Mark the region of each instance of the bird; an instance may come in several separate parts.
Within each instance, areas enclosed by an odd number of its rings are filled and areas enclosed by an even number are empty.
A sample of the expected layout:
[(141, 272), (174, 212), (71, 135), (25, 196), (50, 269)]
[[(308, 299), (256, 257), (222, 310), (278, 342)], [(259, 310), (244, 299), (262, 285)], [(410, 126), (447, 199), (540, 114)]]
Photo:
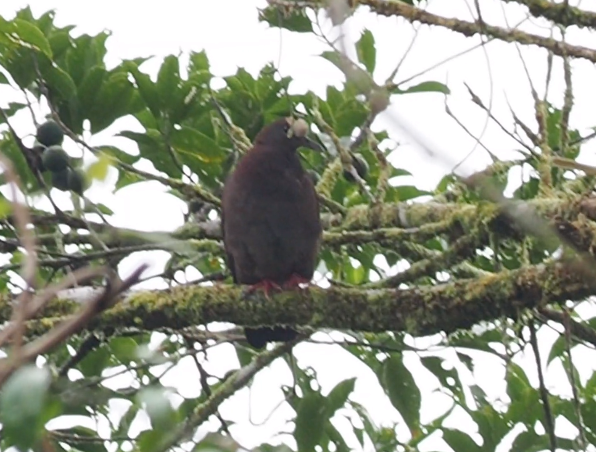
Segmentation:
[[(310, 284), (315, 269), (322, 232), (318, 200), (311, 175), (302, 167), (297, 150), (302, 146), (322, 153), (323, 147), (306, 136), (309, 128), (307, 121), (300, 118), (284, 117), (265, 126), (255, 137), (253, 147), (244, 154), (225, 181), (222, 197), (221, 224), (226, 261), (235, 283), (251, 286), (245, 294), (258, 290), (264, 291), (267, 299), (270, 291), (299, 288), (301, 284)], [(252, 328), (245, 327), (244, 331), (248, 343), (255, 348), (262, 348), (269, 342), (287, 342), (297, 337), (297, 332), (291, 328), (281, 326)]]

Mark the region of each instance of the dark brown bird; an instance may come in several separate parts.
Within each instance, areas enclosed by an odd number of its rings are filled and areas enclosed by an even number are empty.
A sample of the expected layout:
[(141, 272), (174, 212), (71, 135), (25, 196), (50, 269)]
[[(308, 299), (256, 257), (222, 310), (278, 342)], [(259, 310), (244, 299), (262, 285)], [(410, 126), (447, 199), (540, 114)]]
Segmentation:
[[(322, 147), (307, 137), (308, 125), (303, 119), (283, 118), (263, 128), (255, 138), (253, 148), (246, 153), (225, 183), (222, 200), (222, 230), (227, 262), (235, 283), (252, 285), (251, 292), (259, 288), (264, 290), (267, 295), (270, 289), (295, 288), (301, 283), (309, 283), (313, 275), (322, 231), (317, 197), (311, 177), (302, 167), (297, 151), (300, 146), (320, 151)], [(277, 327), (245, 328), (246, 339), (253, 347), (261, 348), (271, 341), (289, 341), (296, 337), (296, 331), (289, 328)]]

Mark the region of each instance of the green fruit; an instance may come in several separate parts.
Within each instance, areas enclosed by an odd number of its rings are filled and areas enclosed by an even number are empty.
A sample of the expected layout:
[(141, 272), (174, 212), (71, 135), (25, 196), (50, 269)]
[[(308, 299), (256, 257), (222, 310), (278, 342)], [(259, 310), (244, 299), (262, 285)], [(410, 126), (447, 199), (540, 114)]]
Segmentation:
[[(367, 162), (361, 154), (353, 154), (352, 157), (353, 157), (352, 164), (358, 174), (360, 178), (365, 179), (367, 175), (369, 170), (369, 166)], [(355, 182), (355, 179), (351, 173), (345, 170), (344, 169), (343, 174), (345, 179), (350, 182)]]
[(42, 144), (49, 147), (49, 146), (58, 145), (62, 143), (64, 136), (63, 132), (56, 122), (49, 120), (38, 127), (36, 135), (37, 140)]
[(67, 153), (58, 145), (48, 147), (43, 153), (42, 156), (42, 161), (45, 169), (54, 172), (59, 172), (64, 170), (68, 165), (69, 161), (69, 157)]
[(69, 190), (69, 185), (68, 181), (69, 179), (69, 175), (72, 170), (69, 167), (61, 171), (51, 173), (51, 182), (53, 187), (63, 191)]
[(87, 182), (85, 173), (79, 169), (70, 170), (68, 176), (68, 188), (72, 191), (80, 195), (82, 195), (87, 187)]

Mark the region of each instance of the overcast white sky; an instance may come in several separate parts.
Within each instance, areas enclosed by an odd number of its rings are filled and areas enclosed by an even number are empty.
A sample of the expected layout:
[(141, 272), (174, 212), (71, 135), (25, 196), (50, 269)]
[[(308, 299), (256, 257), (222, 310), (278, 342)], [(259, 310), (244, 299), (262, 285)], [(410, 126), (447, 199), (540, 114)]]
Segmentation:
[[(107, 28), (113, 32), (108, 41), (108, 66), (116, 65), (120, 59), (152, 55), (157, 57), (145, 65), (145, 70), (154, 75), (162, 56), (206, 49), (216, 76), (227, 76), (242, 66), (254, 74), (266, 63), (273, 61), (283, 74), (294, 77), (292, 92), (312, 90), (322, 95), (328, 84), (340, 85), (343, 77), (331, 64), (317, 56), (327, 48), (313, 36), (271, 29), (257, 21), (257, 7), (266, 7), (266, 1), (238, 0), (169, 1), (150, 4), (142, 1), (11, 0), (0, 2), (0, 15), (11, 19), (15, 11), (29, 4), (36, 16), (52, 7), (57, 10), (56, 23), (60, 25), (76, 24), (75, 33), (96, 33)], [(492, 101), (494, 114), (508, 127), (512, 124), (508, 102), (522, 120), (534, 127), (532, 103), (528, 83), (516, 48), (512, 45), (494, 41), (411, 81), (437, 80), (448, 84), (452, 91), (449, 102), (451, 108), (473, 133), (480, 134), (485, 126), (487, 116), (471, 103), (464, 84), (468, 83), (487, 105)], [(375, 124), (379, 129), (388, 128), (394, 140), (402, 144), (391, 158), (393, 163), (412, 172), (414, 184), (431, 190), (444, 174), (472, 150), (474, 142), (444, 111), (444, 97), (438, 94), (393, 96), (389, 114), (380, 117)], [(172, 230), (182, 224), (184, 205), (155, 183), (138, 184), (110, 194), (110, 185), (116, 180), (113, 173), (106, 184), (95, 184), (87, 194), (91, 199), (105, 203), (115, 211), (112, 224), (142, 230)], [(399, 420), (399, 416), (384, 396), (371, 371), (336, 346), (301, 344), (295, 352), (302, 365), (312, 365), (317, 371), (324, 394), (340, 380), (354, 376), (358, 377), (354, 399), (368, 407), (376, 421), (383, 424)], [(346, 23), (348, 36), (354, 42), (364, 27), (373, 30), (377, 43), (377, 67), (375, 79), (382, 84), (403, 55), (414, 34), (412, 26), (402, 19), (378, 17), (363, 10)], [(444, 29), (423, 26), (420, 31), (416, 43), (395, 80), (404, 80), (480, 42), (478, 37), (468, 39)], [(292, 430), (284, 422), (293, 415), (290, 409), (280, 408), (265, 426), (258, 427), (248, 424), (249, 390), (244, 390), (222, 405), (222, 416), (238, 422), (231, 430), (241, 444), (251, 447), (271, 439), (272, 432)], [(289, 384), (291, 380), (287, 368), (278, 362), (258, 375), (251, 392), (252, 421), (261, 422), (281, 398), (280, 383)], [(593, 109), (596, 99), (593, 63), (573, 61), (576, 105), (570, 122), (583, 132), (594, 126)], [(423, 391), (422, 421), (431, 420), (448, 407), (446, 398), (432, 391), (438, 388), (435, 379), (422, 369), (415, 356), (408, 356), (405, 361), (417, 374), (417, 382)], [(474, 374), (491, 397), (503, 396), (505, 370), (495, 361), (484, 359)], [(163, 382), (178, 388), (182, 395), (198, 394), (199, 388), (197, 371), (191, 360), (184, 360), (177, 371), (170, 372)], [(547, 51), (536, 48), (520, 47), (538, 93), (544, 93)], [(512, 157), (516, 145), (489, 122), (482, 140), (492, 152), (503, 158)], [(231, 346), (223, 346), (209, 353), (208, 370), (220, 376), (238, 364)], [(470, 0), (434, 0), (428, 10), (446, 16), (470, 19)], [(138, 128), (134, 121), (123, 120), (93, 138), (92, 144), (111, 142), (134, 152), (134, 145), (124, 139), (114, 140), (111, 135), (123, 128)], [(411, 132), (430, 142), (443, 158), (431, 159), (396, 127), (396, 118), (409, 124)], [(129, 270), (140, 261), (150, 261), (152, 273), (159, 273), (167, 257), (165, 252), (150, 252), (130, 258), (123, 266), (123, 271)], [(484, 19), (494, 25), (506, 26), (500, 0), (480, 0)], [(557, 60), (551, 84), (551, 102), (561, 106), (563, 89), (561, 64)], [(462, 168), (465, 173), (483, 168), (490, 160), (479, 147)], [(595, 47), (595, 35), (573, 29), (568, 35), (569, 42)], [(509, 3), (506, 7), (508, 24), (517, 24), (525, 18), (524, 9)], [(549, 374), (548, 384), (559, 392), (568, 393), (568, 387), (559, 383), (563, 374), (560, 367)], [(545, 36), (551, 32), (544, 22), (533, 20), (523, 24), (522, 28)], [(14, 124), (21, 136), (31, 132), (32, 126), (26, 115), (21, 115)], [(0, 105), (5, 106), (16, 94), (0, 87)], [(582, 161), (591, 162), (593, 154), (593, 145), (585, 145)], [(450, 425), (463, 428), (467, 421), (461, 414), (455, 416)], [(423, 449), (435, 450), (441, 440), (430, 440)], [(58, 193), (59, 205), (69, 206), (69, 197)], [(543, 332), (542, 343), (549, 344), (555, 335)], [(80, 155), (80, 150), (70, 142), (67, 151)], [(348, 434), (348, 444), (358, 449), (356, 439)], [(595, 8), (592, 2), (583, 2), (583, 9)], [(581, 374), (585, 377), (593, 367), (586, 367)], [(535, 372), (530, 370), (531, 381), (536, 382)], [(348, 425), (347, 421), (338, 419), (337, 425)], [(398, 431), (405, 435), (407, 431), (402, 424)], [(157, 287), (154, 280), (144, 287)], [(115, 411), (126, 405), (118, 402)], [(324, 30), (331, 29), (326, 20)]]

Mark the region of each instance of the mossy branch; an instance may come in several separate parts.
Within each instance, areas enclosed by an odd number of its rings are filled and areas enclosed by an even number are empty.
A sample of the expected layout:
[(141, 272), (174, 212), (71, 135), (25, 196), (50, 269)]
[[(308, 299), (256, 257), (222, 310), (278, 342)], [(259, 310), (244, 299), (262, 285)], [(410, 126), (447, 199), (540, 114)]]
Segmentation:
[(591, 11), (587, 11), (570, 5), (566, 2), (556, 3), (546, 0), (502, 0), (505, 2), (512, 3), (516, 3), (527, 6), (533, 17), (547, 19), (554, 23), (566, 27), (575, 25), (581, 28), (587, 28), (596, 29), (596, 13)]
[[(401, 331), (417, 336), (467, 329), (481, 321), (489, 321), (501, 317), (516, 318), (525, 309), (568, 300), (581, 300), (596, 293), (593, 277), (589, 277), (579, 268), (586, 262), (576, 260), (565, 263), (554, 262), (497, 273), (477, 278), (433, 286), (404, 289), (387, 289), (365, 290), (338, 288), (323, 289), (314, 287), (304, 291), (290, 291), (271, 295), (269, 301), (257, 295), (247, 300), (242, 298), (242, 286), (217, 285), (213, 287), (182, 286), (162, 291), (147, 291), (132, 293), (128, 298), (93, 321), (88, 328), (108, 331), (131, 327), (153, 330), (168, 328), (176, 329), (218, 321), (224, 321), (247, 326), (285, 324), (311, 327), (374, 332)], [(48, 305), (43, 318), (27, 322), (27, 335), (40, 335), (47, 331), (64, 317), (77, 309), (77, 303), (67, 300), (56, 300)], [(0, 299), (0, 323), (10, 319), (11, 303), (7, 296)]]

